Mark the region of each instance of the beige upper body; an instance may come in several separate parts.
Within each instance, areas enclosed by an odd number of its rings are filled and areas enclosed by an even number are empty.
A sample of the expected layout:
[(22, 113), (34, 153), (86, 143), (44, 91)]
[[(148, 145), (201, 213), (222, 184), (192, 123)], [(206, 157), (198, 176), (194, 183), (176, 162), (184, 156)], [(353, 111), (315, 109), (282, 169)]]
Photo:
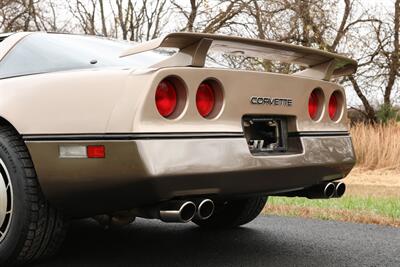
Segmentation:
[[(240, 53), (247, 54), (257, 52), (269, 59), (271, 51), (285, 51), (285, 59), (290, 51), (293, 57), (289, 61), (304, 63), (308, 69), (295, 75), (289, 75), (228, 69), (207, 68), (200, 66), (211, 44), (204, 44), (204, 40), (213, 40), (213, 35), (186, 34), (182, 33), (167, 36), (147, 44), (135, 46), (129, 51), (121, 51), (121, 55), (125, 56), (161, 47), (178, 47), (181, 52), (151, 68), (104, 68), (55, 72), (0, 79), (0, 116), (11, 123), (23, 135), (34, 134), (149, 133), (216, 132), (242, 132), (241, 118), (245, 114), (261, 114), (290, 116), (289, 125), (289, 132), (317, 131), (347, 131), (346, 106), (344, 97), (339, 117), (333, 122), (326, 113), (329, 98), (333, 92), (338, 91), (344, 96), (343, 87), (326, 80), (336, 75), (342, 75), (355, 70), (356, 66), (355, 62), (340, 56), (307, 48), (287, 45), (280, 46), (276, 43), (239, 38), (214, 37), (218, 50), (231, 47), (238, 48), (241, 42), (247, 42)], [(155, 105), (155, 91), (159, 82), (168, 77), (177, 80), (186, 98), (178, 107), (179, 113), (173, 118), (164, 118), (158, 112)], [(217, 113), (211, 118), (204, 118), (197, 112), (195, 99), (198, 86), (205, 80), (215, 81), (221, 88), (223, 95), (219, 100)], [(310, 118), (307, 108), (310, 94), (316, 87), (323, 91), (324, 104), (319, 118), (315, 121)], [(20, 42), (31, 34), (46, 34), (44, 33), (17, 33), (0, 42), (0, 62)], [(250, 98), (255, 97), (283, 98), (292, 99), (294, 103), (290, 106), (253, 105)], [(266, 48), (274, 50), (262, 51), (263, 44)], [(236, 45), (229, 46), (230, 42)]]

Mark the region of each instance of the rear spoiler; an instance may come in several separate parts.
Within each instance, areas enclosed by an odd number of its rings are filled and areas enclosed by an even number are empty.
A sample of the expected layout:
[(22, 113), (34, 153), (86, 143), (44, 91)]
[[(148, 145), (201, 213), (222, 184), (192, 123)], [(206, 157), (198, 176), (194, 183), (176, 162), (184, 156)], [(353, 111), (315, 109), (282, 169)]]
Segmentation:
[(200, 67), (204, 67), (208, 51), (217, 51), (232, 55), (251, 57), (296, 64), (306, 67), (306, 69), (296, 73), (293, 75), (325, 80), (329, 80), (333, 78), (353, 74), (357, 69), (357, 62), (344, 56), (316, 49), (278, 42), (221, 35), (182, 32), (178, 33), (171, 33), (159, 38), (150, 41), (135, 45), (122, 53), (121, 57), (124, 57), (160, 48), (178, 48), (179, 52), (167, 59), (153, 66), (155, 68), (185, 66)]

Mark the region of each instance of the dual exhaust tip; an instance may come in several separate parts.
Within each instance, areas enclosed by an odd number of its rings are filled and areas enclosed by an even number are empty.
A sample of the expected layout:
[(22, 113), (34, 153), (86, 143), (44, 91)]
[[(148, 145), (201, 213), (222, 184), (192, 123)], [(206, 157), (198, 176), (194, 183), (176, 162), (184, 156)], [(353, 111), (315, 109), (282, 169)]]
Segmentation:
[(324, 192), (324, 196), (327, 198), (339, 198), (343, 196), (346, 190), (346, 185), (342, 182), (330, 182), (325, 185)]
[(339, 198), (343, 196), (346, 190), (346, 185), (342, 182), (330, 182), (326, 183), (320, 184), (300, 190), (296, 191), (288, 192), (281, 194), (277, 194), (281, 196), (296, 197), (305, 197), (311, 199), (320, 199)]
[(190, 221), (195, 218), (201, 220), (209, 219), (212, 215), (215, 207), (213, 201), (209, 199), (199, 199), (192, 201), (176, 200), (167, 202), (162, 205), (159, 210), (159, 219), (165, 222), (180, 222), (185, 223)]
[[(160, 205), (138, 213), (138, 217), (151, 218), (157, 218), (164, 222), (178, 222), (185, 223), (194, 219), (201, 220), (205, 220), (211, 217), (214, 212), (215, 206), (213, 201), (209, 199), (196, 199), (192, 201), (182, 200), (174, 200), (163, 203)], [(326, 198), (339, 198), (343, 196), (346, 190), (346, 185), (342, 182), (330, 182), (328, 183), (320, 184), (303, 190), (286, 193), (285, 196), (297, 196), (306, 197), (311, 199)]]
[(306, 197), (311, 198), (339, 198), (343, 196), (346, 190), (346, 185), (342, 182), (329, 182), (329, 183), (318, 185), (311, 188), (306, 191)]

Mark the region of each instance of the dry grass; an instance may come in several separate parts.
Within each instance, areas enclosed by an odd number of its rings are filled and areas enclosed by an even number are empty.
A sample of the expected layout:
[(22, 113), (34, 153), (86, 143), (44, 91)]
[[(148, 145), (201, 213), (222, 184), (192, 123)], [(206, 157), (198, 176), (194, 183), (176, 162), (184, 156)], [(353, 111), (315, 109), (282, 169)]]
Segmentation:
[(395, 195), (400, 198), (400, 174), (399, 170), (380, 169), (376, 170), (367, 170), (359, 168), (354, 168), (347, 177), (343, 180), (346, 184), (350, 186), (355, 185), (359, 187), (371, 187), (362, 189), (367, 189), (368, 194), (374, 193), (374, 191), (379, 191), (381, 196), (385, 196), (386, 192), (390, 195)]
[(357, 167), (365, 170), (384, 169), (396, 170), (400, 171), (400, 123), (392, 122), (387, 124), (373, 125), (367, 125), (362, 123), (351, 126), (351, 133), (357, 158)]
[[(343, 181), (346, 183), (346, 192), (345, 196), (371, 197), (380, 198), (397, 198), (399, 201), (399, 210), (400, 208), (400, 186), (389, 186), (377, 184), (349, 183), (349, 178), (345, 178), (347, 179)], [(399, 175), (396, 176), (400, 181)]]

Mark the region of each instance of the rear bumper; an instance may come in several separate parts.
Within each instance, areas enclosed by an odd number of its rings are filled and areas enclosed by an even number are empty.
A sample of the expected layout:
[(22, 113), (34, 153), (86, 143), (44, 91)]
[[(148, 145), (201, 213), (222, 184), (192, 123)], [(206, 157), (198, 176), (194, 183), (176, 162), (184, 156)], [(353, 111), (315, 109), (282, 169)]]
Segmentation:
[[(340, 136), (307, 136), (299, 137), (302, 145), (302, 153), (288, 155), (254, 156), (250, 153), (245, 139), (241, 137), (230, 137), (226, 136), (210, 137), (144, 139), (108, 140), (26, 140), (40, 183), (45, 194), (52, 203), (73, 215), (82, 216), (132, 208), (174, 198), (201, 195), (217, 195), (222, 196), (256, 194), (270, 194), (309, 186), (325, 181), (341, 179), (347, 175), (356, 162), (350, 136)], [(69, 144), (103, 144), (106, 149), (106, 159), (59, 159), (59, 146)]]

